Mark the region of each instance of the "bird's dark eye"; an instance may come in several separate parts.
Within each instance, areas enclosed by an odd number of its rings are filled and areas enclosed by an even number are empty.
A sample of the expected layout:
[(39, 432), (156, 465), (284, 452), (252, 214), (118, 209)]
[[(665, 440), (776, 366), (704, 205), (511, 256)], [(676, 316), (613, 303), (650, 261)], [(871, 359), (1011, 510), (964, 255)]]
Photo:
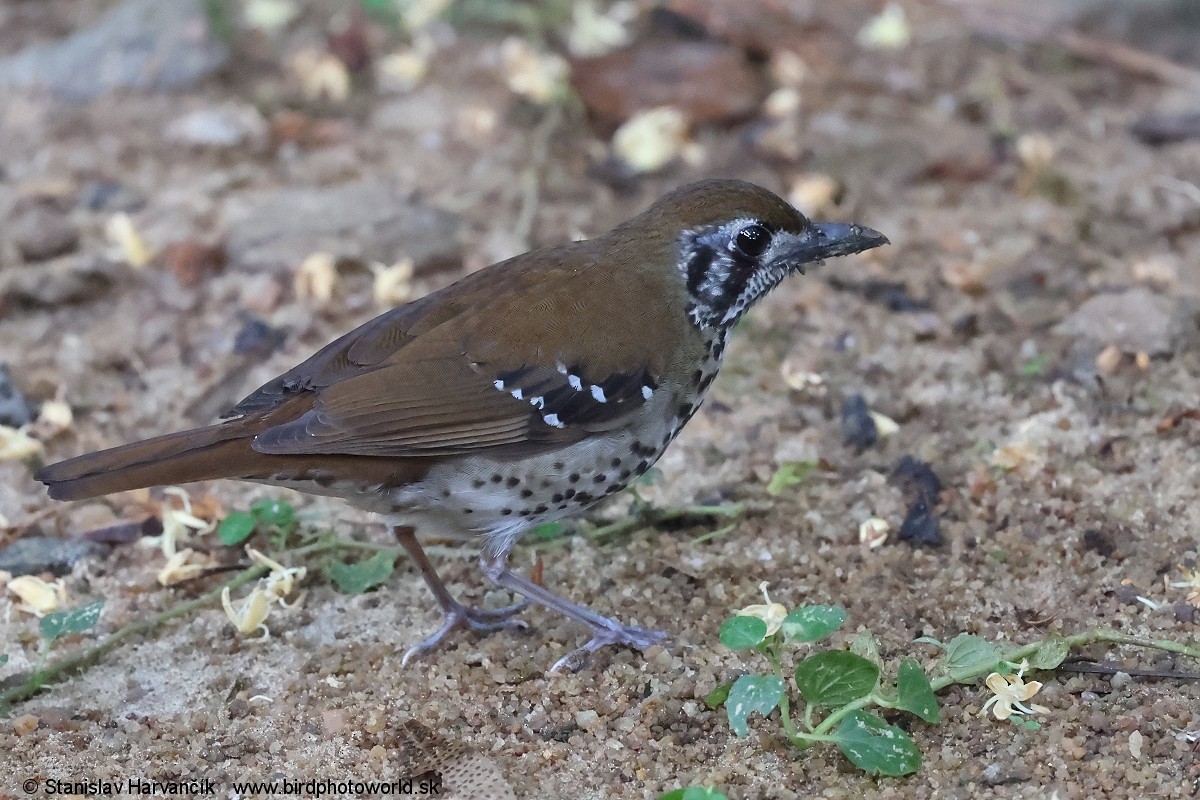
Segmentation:
[(736, 234), (735, 245), (739, 251), (749, 257), (756, 258), (762, 255), (770, 245), (771, 233), (765, 226), (758, 224), (752, 224), (743, 228)]

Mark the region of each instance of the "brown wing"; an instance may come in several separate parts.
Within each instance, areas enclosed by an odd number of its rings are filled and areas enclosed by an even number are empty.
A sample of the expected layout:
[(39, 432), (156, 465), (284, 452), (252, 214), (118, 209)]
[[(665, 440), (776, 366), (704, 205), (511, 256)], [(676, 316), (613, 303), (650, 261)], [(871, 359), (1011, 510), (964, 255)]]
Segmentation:
[[(527, 255), (520, 271), (503, 264), (490, 269), (486, 282), (476, 274), (447, 289), (378, 317), (324, 348), (307, 361), (256, 391), (232, 410), (237, 415), (259, 414), (289, 396), (311, 394), (312, 407), (296, 418), (258, 433), (251, 446), (264, 454), (343, 454), (396, 457), (443, 456), (499, 449), (511, 454), (529, 454), (587, 437), (616, 423), (641, 406), (658, 388), (662, 365), (638, 359), (621, 361), (631, 342), (646, 342), (661, 308), (618, 324), (603, 317), (587, 322), (578, 300), (590, 293), (589, 281), (611, 279), (594, 269), (562, 270), (552, 252)], [(587, 360), (575, 356), (583, 341), (611, 341), (614, 346)], [(631, 285), (629, 303), (655, 295), (644, 286)], [(527, 299), (533, 281), (540, 287), (538, 304), (531, 306)]]

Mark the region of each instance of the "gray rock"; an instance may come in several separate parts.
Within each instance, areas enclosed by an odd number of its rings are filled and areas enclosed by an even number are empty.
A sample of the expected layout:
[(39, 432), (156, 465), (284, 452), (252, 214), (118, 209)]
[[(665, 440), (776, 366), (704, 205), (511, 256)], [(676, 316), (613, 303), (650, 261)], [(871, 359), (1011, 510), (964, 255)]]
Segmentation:
[(90, 27), (57, 42), (32, 46), (0, 62), (0, 87), (18, 87), (48, 90), (67, 99), (88, 100), (114, 89), (160, 90), (181, 88), (192, 84), (224, 65), (228, 58), (228, 47), (211, 35), (202, 0), (125, 0)]
[(164, 130), (164, 138), (185, 144), (218, 148), (233, 148), (245, 145), (261, 147), (267, 143), (268, 133), (268, 123), (254, 107), (230, 104), (223, 106), (195, 110), (171, 121)]
[(20, 427), (32, 421), (36, 411), (35, 406), (27, 400), (23, 394), (13, 382), (7, 365), (0, 363), (0, 426), (14, 427)]
[(111, 270), (102, 260), (75, 256), (64, 257), (35, 266), (0, 270), (0, 314), (11, 304), (49, 306), (88, 301), (100, 296), (110, 288), (113, 280)]
[(69, 253), (75, 249), (79, 241), (79, 233), (75, 226), (65, 214), (41, 204), (29, 207), (18, 213), (12, 224), (12, 236), (17, 250), (26, 262), (42, 261)]
[(39, 536), (28, 536), (17, 540), (7, 547), (0, 550), (0, 571), (6, 571), (15, 576), (48, 572), (59, 575), (69, 572), (75, 563), (85, 556), (102, 553), (107, 548), (94, 542), (83, 540), (68, 540)]
[(337, 258), (366, 262), (393, 263), (403, 257), (412, 258), (418, 270), (452, 266), (461, 262), (460, 219), (455, 215), (420, 203), (387, 182), (362, 182), (331, 187), (290, 189), (279, 192), (249, 194), (230, 200), (226, 215), (229, 224), (227, 250), (232, 263), (256, 269), (292, 269), (314, 252), (328, 252)]
[(81, 207), (93, 211), (118, 212), (132, 213), (144, 207), (146, 199), (137, 189), (113, 180), (101, 180), (86, 184), (80, 191), (78, 202)]
[(1161, 296), (1144, 287), (1137, 287), (1118, 293), (1100, 294), (1088, 300), (1054, 329), (1055, 333), (1080, 339), (1099, 347), (1114, 345), (1127, 353), (1146, 353), (1151, 356), (1168, 355), (1177, 352), (1187, 334), (1194, 331), (1190, 310), (1183, 301)]

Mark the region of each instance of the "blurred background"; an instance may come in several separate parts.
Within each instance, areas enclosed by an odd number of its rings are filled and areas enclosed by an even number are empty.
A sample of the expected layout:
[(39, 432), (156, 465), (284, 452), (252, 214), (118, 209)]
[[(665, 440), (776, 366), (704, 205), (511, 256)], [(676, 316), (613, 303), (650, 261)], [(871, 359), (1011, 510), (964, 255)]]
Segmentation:
[[(1196, 562), (1200, 259), (1200, 4), (1192, 0), (659, 0), (0, 0), (0, 547), (43, 536), (49, 555), (19, 569), (52, 577), (79, 557), (73, 535), (145, 516), (149, 495), (54, 505), (30, 476), (39, 463), (211, 420), (249, 391), (360, 322), (504, 257), (607, 230), (674, 186), (711, 175), (743, 178), (773, 189), (813, 217), (859, 221), (886, 233), (894, 244), (788, 281), (744, 322), (710, 401), (661, 464), (668, 479), (644, 492), (662, 502), (762, 500), (770, 510), (704, 547), (668, 535), (632, 551), (704, 577), (684, 592), (678, 579), (645, 579), (665, 623), (709, 644), (725, 609), (755, 601), (759, 579), (846, 605), (893, 647), (923, 634), (1110, 622), (1194, 633), (1193, 609), (1162, 578)], [(868, 792), (815, 755), (786, 766), (742, 759), (719, 720), (670, 694), (680, 721), (630, 721), (632, 731), (695, 725), (670, 763), (582, 732), (528, 742), (499, 721), (479, 722), (452, 685), (410, 714), (455, 725), (465, 713), (479, 742), (496, 735), (503, 772), (526, 772), (541, 753), (595, 745), (608, 797), (630, 796), (731, 757), (724, 779), (755, 797), (779, 768), (813, 791), (847, 779), (856, 797)], [(1051, 766), (1002, 751), (997, 783), (1079, 778), (1078, 797), (1118, 792), (1091, 756), (1109, 752), (1114, 721), (1081, 705), (1082, 683), (1059, 699), (1075, 710), (1057, 723)], [(1153, 719), (1148, 756), (1124, 780), (1183, 788), (1196, 765), (1169, 731), (1199, 727), (1194, 696), (1169, 701), (1128, 688), (1131, 702), (1111, 714)], [(931, 755), (924, 788), (987, 780), (987, 761), (969, 733)], [(933, 465), (945, 488), (917, 528), (902, 528), (911, 499), (887, 477), (905, 455)], [(573, 693), (546, 698), (497, 666), (522, 726), (571, 725)], [(533, 675), (553, 659), (538, 647), (578, 632), (555, 626), (518, 645), (501, 633), (470, 645)], [(584, 576), (615, 568), (606, 554), (585, 548), (556, 570), (559, 590), (584, 601), (598, 596)], [(351, 630), (370, 610), (323, 596), (331, 630)], [(265, 490), (225, 483), (205, 508), (209, 519)], [(905, 543), (877, 549), (857, 532), (867, 518), (883, 518)], [(699, 695), (737, 665), (714, 654), (691, 674)], [(549, 758), (545, 786), (585, 784), (592, 774)], [(621, 696), (631, 678), (616, 670), (587, 692)], [(157, 591), (135, 557), (113, 572)], [(397, 632), (381, 663), (426, 624), (414, 599), (415, 628)], [(376, 675), (392, 698), (420, 672)], [(788, 465), (817, 465), (819, 479), (805, 480)], [(362, 647), (378, 647), (378, 628), (366, 629)], [(865, 410), (881, 415), (862, 438)]]

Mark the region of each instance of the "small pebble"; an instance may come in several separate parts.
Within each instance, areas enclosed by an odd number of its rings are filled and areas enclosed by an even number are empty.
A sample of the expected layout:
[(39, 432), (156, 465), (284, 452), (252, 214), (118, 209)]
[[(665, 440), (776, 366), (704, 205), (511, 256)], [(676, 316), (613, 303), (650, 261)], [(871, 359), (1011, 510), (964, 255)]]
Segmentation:
[(36, 262), (50, 259), (72, 252), (78, 246), (79, 234), (73, 223), (63, 214), (43, 205), (36, 205), (25, 210), (11, 223), (14, 242), (19, 252), (26, 262)]
[(25, 714), (14, 718), (12, 721), (13, 732), (20, 736), (28, 735), (36, 731), (39, 725), (40, 721), (38, 717), (32, 714)]

